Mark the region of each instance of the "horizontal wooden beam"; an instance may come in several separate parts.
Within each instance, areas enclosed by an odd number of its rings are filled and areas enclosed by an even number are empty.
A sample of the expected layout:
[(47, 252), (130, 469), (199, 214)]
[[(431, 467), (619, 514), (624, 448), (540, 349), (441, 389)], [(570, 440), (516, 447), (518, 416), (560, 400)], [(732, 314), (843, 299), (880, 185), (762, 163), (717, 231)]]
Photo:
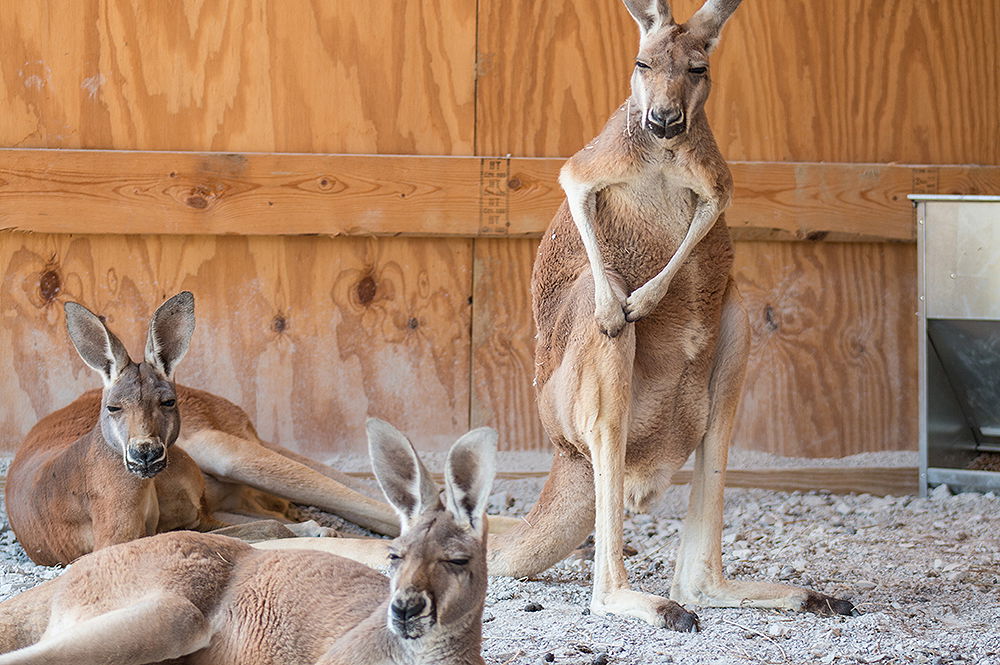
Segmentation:
[[(539, 236), (563, 199), (556, 180), (562, 159), (257, 153), (229, 154), (218, 153), (0, 149), (0, 229), (50, 233), (298, 235), (400, 236)], [(983, 194), (1000, 192), (1000, 167), (760, 162), (733, 162), (736, 196), (726, 218), (738, 239), (871, 240), (913, 241), (915, 235), (909, 193)]]
[[(918, 469), (914, 467), (816, 467), (773, 468), (763, 469), (731, 469), (726, 472), (726, 487), (758, 488), (782, 491), (802, 491), (823, 490), (838, 494), (855, 493), (867, 493), (880, 496), (917, 494), (919, 490)], [(547, 472), (531, 471), (502, 471), (497, 473), (497, 479), (535, 479), (547, 476)], [(691, 483), (692, 473), (690, 469), (680, 469), (673, 475), (672, 484), (682, 485)], [(369, 479), (375, 478), (369, 472), (352, 472), (347, 475)], [(432, 474), (438, 482), (442, 481), (442, 474)]]

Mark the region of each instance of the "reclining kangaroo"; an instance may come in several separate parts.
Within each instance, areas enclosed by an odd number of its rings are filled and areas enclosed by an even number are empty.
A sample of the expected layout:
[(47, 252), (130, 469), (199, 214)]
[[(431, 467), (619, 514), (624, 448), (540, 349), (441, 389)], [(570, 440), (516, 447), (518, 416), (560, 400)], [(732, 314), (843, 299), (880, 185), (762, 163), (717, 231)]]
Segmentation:
[(388, 506), (349, 489), (347, 475), (258, 438), (246, 413), (220, 396), (173, 384), (174, 371), (186, 352), (194, 327), (194, 297), (186, 291), (166, 301), (152, 317), (143, 362), (133, 363), (124, 346), (91, 311), (73, 302), (65, 305), (69, 335), (85, 363), (100, 374), (105, 388), (87, 392), (68, 406), (38, 421), (17, 451), (6, 482), (6, 504), (12, 528), (32, 560), (43, 565), (66, 564), (91, 551), (156, 533), (182, 528), (205, 531), (252, 519), (269, 518), (287, 522), (292, 519), (289, 500), (320, 507), (382, 534), (399, 533), (394, 513)]
[(0, 604), (0, 653), (0, 664), (78, 665), (84, 663), (134, 665), (159, 662), (223, 665), (304, 664), (353, 665), (481, 665), (481, 619), (487, 583), (485, 552), (486, 531), (484, 509), (494, 477), (495, 431), (483, 428), (465, 434), (452, 447), (446, 464), (443, 506), (437, 488), (406, 438), (386, 422), (370, 420), (367, 427), (374, 474), (402, 521), (401, 536), (392, 543), (391, 580), (358, 563), (318, 552), (261, 552), (238, 540), (218, 535), (181, 532), (160, 535), (110, 547), (84, 557), (61, 576)]
[[(851, 603), (789, 585), (725, 580), (722, 572), (721, 541), (724, 482), (729, 442), (749, 351), (749, 323), (731, 274), (733, 251), (722, 213), (730, 201), (733, 180), (709, 127), (704, 108), (710, 87), (708, 56), (740, 0), (710, 0), (684, 25), (675, 24), (666, 0), (624, 0), (641, 32), (629, 99), (614, 113), (601, 133), (564, 165), (559, 178), (567, 197), (542, 238), (532, 276), (533, 310), (537, 328), (536, 367), (537, 398), (542, 422), (557, 452), (541, 497), (524, 521), (491, 541), (490, 574), (524, 577), (536, 574), (565, 557), (594, 529), (595, 553), (591, 611), (638, 617), (652, 624), (680, 630), (697, 630), (697, 617), (677, 603), (722, 607), (765, 607), (849, 614), (855, 611)], [(671, 476), (697, 450), (690, 501), (669, 599), (631, 590), (622, 560), (624, 508), (642, 511), (670, 484)], [(347, 539), (310, 543), (291, 538), (262, 545), (275, 548), (316, 547), (368, 562), (378, 560), (379, 542)]]

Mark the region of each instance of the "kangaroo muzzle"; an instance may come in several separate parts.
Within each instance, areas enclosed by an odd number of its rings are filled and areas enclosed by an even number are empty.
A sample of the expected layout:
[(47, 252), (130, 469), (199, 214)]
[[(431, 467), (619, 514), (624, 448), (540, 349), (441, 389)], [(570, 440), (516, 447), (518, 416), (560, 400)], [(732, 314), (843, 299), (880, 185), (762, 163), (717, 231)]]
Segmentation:
[(686, 117), (683, 108), (650, 108), (646, 116), (646, 126), (657, 138), (664, 139), (674, 138), (687, 130)]
[(389, 629), (404, 639), (416, 639), (422, 637), (436, 623), (433, 599), (426, 592), (410, 589), (396, 592), (389, 606)]
[(131, 438), (125, 450), (125, 464), (129, 471), (143, 478), (151, 478), (164, 469), (167, 465), (167, 448), (158, 438)]

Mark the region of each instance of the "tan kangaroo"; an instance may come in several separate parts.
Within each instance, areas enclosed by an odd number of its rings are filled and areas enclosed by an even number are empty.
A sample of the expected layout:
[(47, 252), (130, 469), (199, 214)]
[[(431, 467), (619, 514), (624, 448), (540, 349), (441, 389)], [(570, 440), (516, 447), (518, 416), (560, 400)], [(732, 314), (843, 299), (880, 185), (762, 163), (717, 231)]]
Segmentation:
[(391, 580), (356, 562), (315, 551), (263, 552), (230, 537), (190, 532), (163, 534), (104, 549), (82, 558), (63, 575), (0, 604), (0, 651), (0, 665), (26, 664), (71, 665), (90, 663), (133, 665), (161, 662), (219, 665), (481, 665), (481, 620), (487, 584), (485, 505), (492, 486), (496, 439), (494, 431), (482, 427), (463, 436), (453, 446), (446, 462), (444, 499), (408, 440), (388, 423), (370, 419), (367, 428), (374, 473), (402, 522), (401, 535), (391, 544)]
[[(68, 406), (40, 420), (22, 443), (7, 474), (6, 503), (12, 529), (32, 560), (43, 565), (66, 564), (93, 550), (174, 529), (210, 530), (253, 519), (293, 520), (290, 501), (317, 506), (377, 532), (396, 535), (398, 528), (393, 509), (347, 487), (352, 481), (344, 474), (271, 443), (260, 441), (245, 411), (219, 396), (174, 384), (174, 371), (187, 350), (194, 327), (194, 297), (187, 291), (167, 300), (152, 317), (143, 362), (133, 363), (124, 346), (94, 313), (75, 303), (65, 304), (68, 332), (83, 361), (100, 374), (105, 388), (87, 392)], [(329, 531), (308, 523), (290, 528), (301, 535), (321, 535)]]
[[(538, 405), (543, 424), (558, 453), (543, 493), (524, 524), (494, 541), (489, 571), (518, 577), (533, 574), (560, 560), (595, 527), (595, 556), (591, 611), (638, 617), (652, 624), (683, 630), (697, 630), (697, 617), (678, 605), (771, 607), (851, 614), (853, 605), (802, 588), (769, 583), (730, 581), (723, 578), (721, 555), (723, 495), (728, 446), (749, 350), (749, 324), (731, 275), (732, 248), (722, 213), (730, 201), (733, 181), (709, 127), (704, 107), (710, 88), (709, 55), (740, 0), (710, 0), (685, 24), (675, 24), (666, 0), (624, 0), (641, 32), (629, 99), (612, 115), (602, 132), (564, 165), (559, 178), (567, 197), (541, 240), (532, 280), (533, 310), (538, 332), (536, 353)], [(672, 600), (631, 590), (622, 560), (624, 509), (645, 510), (693, 451), (697, 451), (689, 506), (670, 595)]]

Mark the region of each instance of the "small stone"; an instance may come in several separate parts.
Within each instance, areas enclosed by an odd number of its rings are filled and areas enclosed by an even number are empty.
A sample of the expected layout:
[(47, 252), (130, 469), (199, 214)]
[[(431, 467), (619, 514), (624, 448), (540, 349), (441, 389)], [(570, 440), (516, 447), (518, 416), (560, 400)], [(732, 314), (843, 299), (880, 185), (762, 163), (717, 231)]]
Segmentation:
[(524, 607), (522, 611), (529, 612), (536, 612), (540, 611), (544, 609), (542, 605), (535, 602), (531, 602)]
[(784, 633), (784, 628), (778, 624), (775, 623), (768, 626), (767, 632), (769, 636), (776, 637), (781, 637)]
[(854, 509), (843, 502), (839, 502), (834, 506), (834, 510), (838, 513), (842, 515), (847, 515), (853, 513)]
[(854, 587), (861, 590), (868, 590), (875, 589), (878, 585), (869, 581), (864, 580), (860, 580), (853, 583)]
[(934, 499), (942, 499), (946, 498), (951, 497), (953, 493), (950, 488), (947, 484), (941, 484), (934, 488), (930, 493), (930, 497)]
[(596, 655), (592, 661), (592, 665), (606, 665), (609, 661), (609, 656), (605, 653), (601, 652)]
[(581, 613), (581, 615), (585, 616), (590, 615), (591, 612), (589, 608), (584, 608)]
[(544, 662), (550, 662), (550, 663), (555, 661), (555, 656), (553, 653), (549, 652), (550, 653), (546, 653), (543, 657)]

